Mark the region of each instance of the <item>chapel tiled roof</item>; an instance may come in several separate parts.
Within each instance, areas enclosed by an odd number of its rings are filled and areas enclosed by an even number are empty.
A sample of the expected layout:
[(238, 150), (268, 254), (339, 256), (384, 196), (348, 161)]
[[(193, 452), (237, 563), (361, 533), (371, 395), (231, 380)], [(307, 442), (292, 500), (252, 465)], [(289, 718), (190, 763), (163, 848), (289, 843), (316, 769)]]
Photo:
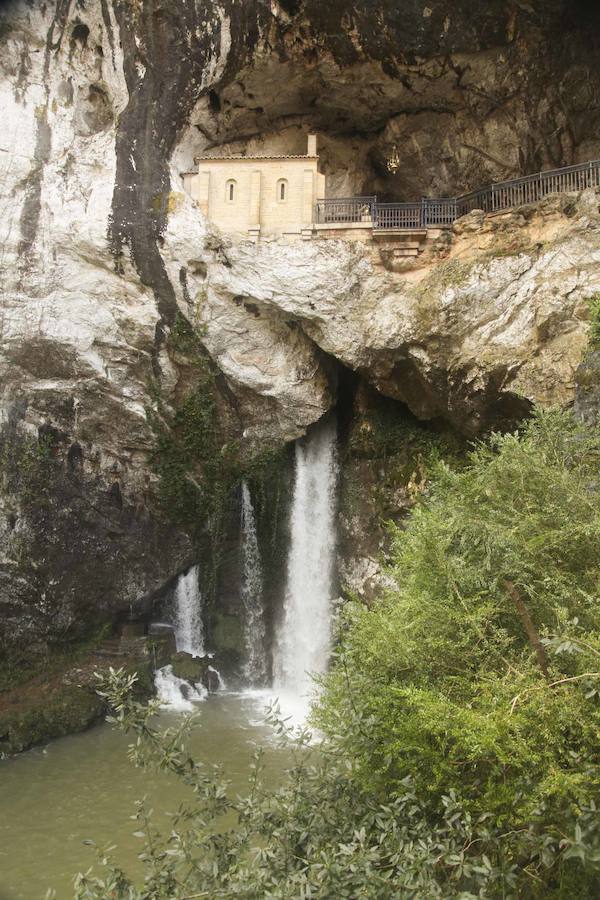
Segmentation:
[(234, 155), (218, 157), (204, 156), (194, 157), (194, 162), (229, 160), (267, 160), (290, 159), (318, 159), (318, 155), (296, 154), (265, 154), (263, 155), (252, 155), (246, 156), (238, 155)]

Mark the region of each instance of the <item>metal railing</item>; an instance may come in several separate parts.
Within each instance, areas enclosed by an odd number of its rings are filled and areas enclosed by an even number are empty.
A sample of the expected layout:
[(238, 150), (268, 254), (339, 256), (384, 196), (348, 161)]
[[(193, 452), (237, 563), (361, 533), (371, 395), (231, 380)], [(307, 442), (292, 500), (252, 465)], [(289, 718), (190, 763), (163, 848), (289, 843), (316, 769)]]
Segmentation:
[(429, 227), (448, 227), (458, 218), (475, 209), (480, 209), (488, 213), (536, 202), (553, 193), (582, 191), (587, 188), (600, 187), (600, 159), (589, 162), (542, 172), (507, 181), (494, 183), (487, 187), (455, 198), (424, 199), (411, 203), (379, 203), (376, 197), (365, 197), (317, 200), (315, 220), (317, 224), (371, 223), (374, 229), (387, 230), (423, 229)]
[(373, 210), (376, 203), (376, 196), (367, 197), (342, 198), (318, 200), (316, 204), (316, 222), (320, 224), (351, 223), (372, 223), (374, 218)]
[(420, 204), (406, 203), (375, 203), (373, 228), (384, 229), (416, 229), (422, 227), (422, 210)]

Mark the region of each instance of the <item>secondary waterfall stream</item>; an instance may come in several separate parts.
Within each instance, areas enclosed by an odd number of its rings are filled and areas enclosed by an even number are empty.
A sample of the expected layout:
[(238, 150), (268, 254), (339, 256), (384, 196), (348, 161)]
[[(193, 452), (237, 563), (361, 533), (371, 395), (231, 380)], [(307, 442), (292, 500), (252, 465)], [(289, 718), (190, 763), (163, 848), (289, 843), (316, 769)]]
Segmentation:
[(263, 582), (262, 567), (256, 529), (254, 511), (250, 491), (246, 481), (242, 482), (241, 527), (242, 576), (241, 595), (245, 613), (245, 638), (246, 660), (244, 666), (244, 676), (247, 683), (252, 686), (264, 684), (267, 676), (266, 648), (265, 643), (266, 633), (264, 611)]
[[(204, 630), (202, 616), (202, 597), (200, 589), (198, 565), (194, 565), (186, 573), (179, 576), (174, 593), (175, 606), (174, 610), (173, 623), (177, 651), (183, 651), (194, 656), (202, 656), (204, 652)], [(203, 701), (207, 695), (206, 689), (201, 683), (193, 686), (174, 675), (170, 665), (157, 670), (155, 674), (155, 685), (158, 697), (163, 707), (183, 711), (192, 711), (194, 701)]]
[(202, 617), (202, 598), (199, 583), (199, 565), (194, 565), (186, 573), (179, 576), (174, 594), (175, 603), (174, 626), (177, 651), (184, 651), (195, 656), (201, 656), (204, 652), (204, 631)]
[(283, 697), (291, 697), (305, 705), (313, 687), (311, 673), (324, 673), (328, 663), (331, 635), (331, 612), (336, 534), (335, 522), (336, 508), (337, 456), (336, 452), (337, 432), (335, 420), (330, 418), (316, 426), (305, 439), (296, 442), (295, 479), (290, 522), (290, 546), (287, 570), (287, 579), (282, 616), (277, 630), (274, 651), (274, 690)]
[[(283, 604), (273, 643), (273, 690), (286, 710), (293, 710), (295, 718), (304, 718), (313, 686), (312, 675), (326, 671), (330, 651), (333, 578), (336, 540), (337, 428), (335, 419), (329, 417), (312, 428), (306, 438), (298, 441), (295, 448), (295, 475), (290, 517), (290, 537)], [(254, 510), (249, 485), (244, 481), (241, 488), (241, 575), (240, 592), (243, 609), (245, 656), (243, 674), (246, 687), (264, 686), (268, 675), (263, 575)], [(177, 649), (198, 656), (205, 654), (202, 608), (198, 565), (179, 577), (174, 593), (175, 607), (173, 620)], [(179, 680), (168, 665), (156, 674), (157, 692), (166, 705), (184, 710), (192, 708), (191, 702), (206, 697), (203, 685), (197, 685), (197, 694), (190, 694), (190, 685)]]

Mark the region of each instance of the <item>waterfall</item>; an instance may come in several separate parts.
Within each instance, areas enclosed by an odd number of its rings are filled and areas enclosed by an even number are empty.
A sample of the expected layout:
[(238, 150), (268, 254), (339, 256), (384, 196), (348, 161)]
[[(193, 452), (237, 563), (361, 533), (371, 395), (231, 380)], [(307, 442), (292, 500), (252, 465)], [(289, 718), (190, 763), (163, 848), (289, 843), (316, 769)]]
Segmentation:
[(247, 483), (242, 481), (241, 529), (243, 569), (242, 573), (241, 596), (245, 613), (245, 633), (246, 659), (244, 667), (244, 677), (250, 685), (259, 685), (264, 683), (267, 674), (265, 644), (265, 626), (263, 606), (263, 579), (261, 561), (257, 537), (255, 519), (250, 492)]
[[(204, 633), (202, 617), (202, 598), (199, 585), (199, 567), (195, 564), (186, 573), (179, 576), (174, 593), (175, 604), (173, 622), (177, 652), (184, 651), (195, 656), (202, 656), (204, 652)], [(194, 708), (193, 703), (206, 699), (207, 689), (201, 684), (193, 685), (175, 676), (169, 664), (155, 672), (155, 687), (161, 707), (182, 712), (188, 712)]]
[(305, 700), (313, 688), (310, 673), (321, 673), (326, 670), (330, 647), (331, 607), (334, 564), (337, 466), (336, 451), (336, 420), (329, 419), (315, 427), (306, 438), (296, 443), (295, 480), (290, 522), (291, 538), (282, 618), (277, 631), (274, 652), (274, 686), (278, 693)]
[(199, 566), (195, 565), (189, 569), (187, 573), (180, 575), (175, 590), (175, 604), (174, 627), (177, 651), (184, 651), (195, 656), (202, 656), (204, 652), (204, 631), (202, 617), (202, 599), (199, 584)]

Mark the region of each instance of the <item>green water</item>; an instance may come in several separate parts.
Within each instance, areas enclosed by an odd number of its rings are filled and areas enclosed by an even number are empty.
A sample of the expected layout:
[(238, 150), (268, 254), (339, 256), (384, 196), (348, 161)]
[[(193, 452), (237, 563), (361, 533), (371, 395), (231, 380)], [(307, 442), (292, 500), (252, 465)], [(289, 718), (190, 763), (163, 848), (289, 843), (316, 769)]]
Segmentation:
[[(154, 809), (156, 822), (166, 821), (165, 812), (190, 795), (184, 787), (167, 776), (136, 770), (127, 759), (126, 750), (129, 740), (104, 724), (85, 733), (64, 738), (11, 759), (0, 761), (0, 900), (43, 900), (48, 887), (54, 887), (59, 900), (71, 900), (73, 875), (90, 867), (94, 861), (93, 850), (81, 842), (89, 838), (101, 845), (110, 842), (117, 845), (116, 859), (128, 871), (140, 871), (137, 857), (141, 842), (132, 835), (138, 825), (129, 818), (135, 811), (134, 801), (146, 795)], [(264, 723), (264, 696), (222, 694), (212, 696), (198, 707), (201, 725), (191, 734), (189, 747), (197, 759), (221, 764), (232, 782), (232, 791), (243, 793), (248, 777), (247, 768), (256, 741), (266, 747), (270, 778), (277, 781), (287, 761), (283, 753), (273, 746), (272, 730)], [(175, 714), (165, 712), (160, 716), (166, 725), (174, 724)]]

